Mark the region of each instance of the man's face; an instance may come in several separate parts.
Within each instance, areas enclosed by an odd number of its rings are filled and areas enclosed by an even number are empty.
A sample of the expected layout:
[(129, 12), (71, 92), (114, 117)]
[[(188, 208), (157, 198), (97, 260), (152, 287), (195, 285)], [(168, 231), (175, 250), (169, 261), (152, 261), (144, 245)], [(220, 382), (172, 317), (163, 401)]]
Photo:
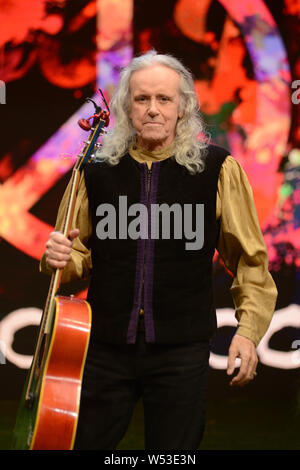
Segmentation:
[(179, 103), (180, 99), (179, 88), (180, 78), (179, 74), (172, 69), (160, 65), (156, 65), (151, 67), (140, 70), (133, 73), (130, 80), (130, 116), (133, 126), (137, 133), (138, 144), (147, 149), (152, 151), (161, 149), (170, 145), (174, 139), (177, 121), (184, 114), (179, 111)]

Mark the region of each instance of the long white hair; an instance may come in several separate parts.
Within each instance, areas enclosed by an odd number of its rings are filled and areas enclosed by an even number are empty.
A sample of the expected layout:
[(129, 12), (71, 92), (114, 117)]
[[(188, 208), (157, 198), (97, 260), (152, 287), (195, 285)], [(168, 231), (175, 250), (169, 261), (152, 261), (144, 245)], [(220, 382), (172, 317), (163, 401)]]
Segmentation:
[(178, 59), (166, 54), (159, 54), (155, 51), (150, 51), (145, 54), (134, 58), (127, 67), (121, 71), (119, 84), (110, 104), (112, 113), (115, 119), (114, 127), (103, 139), (102, 147), (96, 152), (96, 158), (107, 161), (111, 165), (115, 165), (119, 163), (121, 157), (127, 153), (129, 148), (136, 140), (136, 133), (129, 118), (130, 108), (130, 78), (135, 71), (156, 65), (162, 65), (170, 68), (176, 71), (180, 77), (180, 110), (183, 114), (182, 118), (178, 119), (173, 147), (174, 157), (178, 164), (184, 165), (191, 174), (195, 174), (204, 170), (204, 160), (209, 139), (205, 131), (204, 124), (200, 115), (198, 102), (195, 92), (193, 79), (191, 74), (182, 64)]

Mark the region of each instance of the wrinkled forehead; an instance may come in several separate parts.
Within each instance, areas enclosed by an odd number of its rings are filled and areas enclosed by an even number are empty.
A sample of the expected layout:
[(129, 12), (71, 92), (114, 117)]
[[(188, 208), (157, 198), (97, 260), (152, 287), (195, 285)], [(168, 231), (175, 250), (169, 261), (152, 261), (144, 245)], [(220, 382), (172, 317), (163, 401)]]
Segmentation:
[(138, 93), (153, 94), (151, 93), (165, 94), (170, 93), (174, 95), (179, 94), (180, 90), (180, 75), (174, 70), (168, 67), (160, 65), (155, 65), (135, 71), (132, 74), (129, 83), (129, 87), (131, 95)]

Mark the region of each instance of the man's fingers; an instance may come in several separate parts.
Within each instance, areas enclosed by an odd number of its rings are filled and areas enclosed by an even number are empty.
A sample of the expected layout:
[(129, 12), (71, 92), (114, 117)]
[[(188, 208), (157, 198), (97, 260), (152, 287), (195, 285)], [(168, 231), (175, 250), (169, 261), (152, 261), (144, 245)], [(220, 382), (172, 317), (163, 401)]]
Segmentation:
[(71, 251), (72, 245), (70, 241), (68, 239), (68, 244), (63, 243), (52, 240), (46, 243), (46, 249), (49, 251), (65, 253), (70, 253)]
[(79, 230), (75, 229), (70, 232), (70, 240), (61, 233), (55, 231), (51, 233), (48, 241), (46, 244), (46, 250), (45, 254), (47, 263), (54, 268), (64, 268), (70, 259), (74, 237), (75, 239), (79, 234)]
[(69, 250), (65, 252), (63, 251), (50, 250), (46, 253), (46, 257), (52, 260), (61, 261), (68, 261), (70, 258), (71, 250)]
[(231, 380), (230, 385), (238, 384), (242, 384), (246, 378), (247, 376), (247, 366), (245, 363), (245, 361), (242, 361), (241, 364), (240, 368), (236, 376)]
[(71, 230), (69, 234), (69, 238), (71, 241), (71, 242), (77, 237), (78, 237), (80, 232), (79, 229), (75, 229)]
[(47, 261), (51, 260), (60, 261), (67, 261), (70, 259), (71, 251), (71, 247), (68, 247), (64, 245), (53, 243), (51, 245), (50, 243), (46, 249), (46, 257)]
[(54, 268), (56, 268), (61, 269), (65, 267), (67, 263), (67, 261), (59, 261), (56, 259), (47, 258), (47, 260), (48, 264)]
[(247, 383), (252, 378), (248, 378), (248, 376), (247, 371), (243, 370), (240, 369), (237, 375), (231, 380), (230, 385), (243, 385)]
[(228, 361), (227, 373), (228, 375), (232, 375), (235, 369), (235, 360), (237, 356), (237, 351), (236, 349), (231, 347), (229, 350)]
[(241, 366), (239, 371), (235, 377), (231, 380), (230, 385), (237, 385), (242, 386), (246, 384), (254, 378), (254, 373), (256, 369), (257, 363), (258, 361), (252, 359), (251, 355), (244, 355), (241, 362)]
[(56, 254), (53, 255), (51, 254), (47, 255), (46, 256), (46, 262), (53, 268), (64, 268), (68, 262), (70, 258), (70, 255)]
[(254, 373), (257, 366), (258, 360), (254, 344), (252, 341), (245, 337), (238, 335), (236, 335), (233, 339), (230, 346), (228, 354), (228, 360), (227, 375), (233, 375), (235, 368), (235, 362), (236, 358), (239, 358), (241, 362), (239, 370), (237, 374), (230, 380), (230, 385), (237, 385), (241, 386), (244, 385), (254, 378)]
[(53, 241), (57, 243), (67, 244), (65, 245), (67, 245), (71, 243), (69, 239), (63, 235), (63, 233), (56, 231), (55, 231), (50, 234), (49, 241)]

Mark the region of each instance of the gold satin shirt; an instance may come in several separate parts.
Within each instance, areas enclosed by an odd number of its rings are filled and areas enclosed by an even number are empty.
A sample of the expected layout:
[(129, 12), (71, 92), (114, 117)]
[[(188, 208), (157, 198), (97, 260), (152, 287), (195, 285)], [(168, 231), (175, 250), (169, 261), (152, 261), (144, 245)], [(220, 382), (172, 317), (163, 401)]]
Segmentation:
[[(268, 257), (266, 247), (258, 220), (251, 187), (244, 171), (236, 159), (229, 155), (224, 162), (219, 175), (216, 205), (216, 218), (220, 220), (220, 232), (217, 249), (225, 265), (233, 275), (233, 282), (230, 290), (235, 308), (235, 315), (238, 322), (237, 334), (247, 337), (257, 346), (267, 330), (274, 312), (277, 296), (277, 289), (273, 279), (268, 270)], [(89, 247), (89, 240), (91, 233), (91, 218), (83, 173), (82, 173), (78, 190), (72, 228), (79, 228), (81, 234), (74, 240), (71, 259), (63, 271), (62, 282), (88, 277), (92, 267), (91, 254)], [(130, 156), (140, 162), (146, 162), (150, 168), (152, 161), (162, 160), (170, 156), (170, 148), (154, 152), (149, 152), (139, 147), (135, 146), (130, 148)], [(60, 230), (65, 211), (69, 189), (68, 185), (61, 202), (58, 213), (55, 230)], [(52, 269), (46, 262), (44, 254), (40, 264), (40, 270), (48, 274), (52, 274)]]

